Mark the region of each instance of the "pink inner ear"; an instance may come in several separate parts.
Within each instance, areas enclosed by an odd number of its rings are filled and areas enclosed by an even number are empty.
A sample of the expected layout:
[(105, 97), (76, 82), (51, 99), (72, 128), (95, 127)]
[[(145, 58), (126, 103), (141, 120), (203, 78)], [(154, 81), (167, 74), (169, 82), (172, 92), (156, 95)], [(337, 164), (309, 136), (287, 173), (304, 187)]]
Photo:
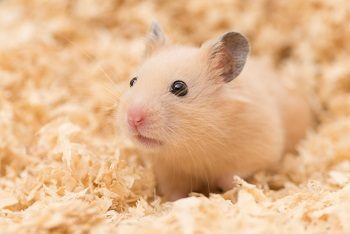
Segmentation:
[(216, 52), (213, 56), (211, 60), (211, 69), (216, 73), (221, 76), (227, 76), (233, 73), (233, 63), (232, 59), (224, 48), (220, 48), (220, 51)]

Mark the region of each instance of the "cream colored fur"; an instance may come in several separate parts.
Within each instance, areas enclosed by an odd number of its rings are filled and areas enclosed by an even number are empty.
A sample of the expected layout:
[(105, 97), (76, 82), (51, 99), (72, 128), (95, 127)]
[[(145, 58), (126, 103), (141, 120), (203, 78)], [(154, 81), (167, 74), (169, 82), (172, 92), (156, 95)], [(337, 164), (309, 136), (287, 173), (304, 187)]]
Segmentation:
[[(118, 124), (123, 132), (134, 141), (147, 155), (147, 159), (151, 160), (157, 180), (159, 192), (168, 200), (173, 200), (186, 196), (192, 191), (197, 191), (206, 193), (210, 191), (225, 190), (231, 188), (233, 175), (247, 177), (259, 170), (267, 169), (276, 165), (281, 158), (284, 152), (293, 150), (295, 145), (304, 135), (311, 122), (309, 109), (303, 98), (298, 94), (285, 88), (266, 63), (249, 58), (243, 72), (235, 79), (228, 83), (222, 82), (210, 68), (209, 62), (211, 41), (198, 48), (173, 45), (164, 45), (149, 56), (141, 66), (137, 73), (138, 79), (135, 85), (129, 89), (121, 99), (118, 112)], [(127, 127), (126, 114), (127, 107), (136, 103), (145, 107), (149, 118), (149, 124), (140, 130), (146, 136), (161, 141), (163, 145), (147, 147), (137, 141)], [(182, 80), (188, 85), (189, 93), (183, 97), (176, 96), (169, 91), (170, 86), (174, 80)]]

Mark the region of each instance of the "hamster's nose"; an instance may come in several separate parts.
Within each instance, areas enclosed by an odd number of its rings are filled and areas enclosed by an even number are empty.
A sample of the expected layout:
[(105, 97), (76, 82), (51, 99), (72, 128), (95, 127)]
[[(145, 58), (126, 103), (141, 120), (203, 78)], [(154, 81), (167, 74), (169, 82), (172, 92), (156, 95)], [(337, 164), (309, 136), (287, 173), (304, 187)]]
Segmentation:
[(129, 108), (127, 113), (128, 123), (131, 128), (135, 130), (139, 127), (144, 124), (146, 115), (144, 109), (140, 107), (135, 107), (137, 106)]

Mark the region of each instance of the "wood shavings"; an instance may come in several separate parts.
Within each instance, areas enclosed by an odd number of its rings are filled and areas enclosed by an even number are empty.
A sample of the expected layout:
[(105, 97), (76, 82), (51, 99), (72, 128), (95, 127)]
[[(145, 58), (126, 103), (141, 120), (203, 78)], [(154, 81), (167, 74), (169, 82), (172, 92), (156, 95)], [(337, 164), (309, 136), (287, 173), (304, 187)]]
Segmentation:
[[(349, 39), (350, 3), (344, 0), (294, 1), (264, 0), (257, 2), (233, 0), (205, 1), (140, 1), (94, 0), (85, 1), (53, 0), (44, 2), (39, 0), (0, 1), (0, 233), (157, 233), (242, 233), (299, 233), (350, 233), (350, 162), (350, 75), (348, 63), (350, 51)], [(141, 155), (122, 139), (114, 126), (114, 110), (121, 92), (126, 88), (128, 79), (142, 58), (144, 39), (152, 19), (158, 19), (172, 40), (196, 45), (225, 31), (233, 30), (242, 32), (252, 41), (252, 54), (272, 61), (283, 80), (291, 87), (302, 87), (308, 95), (321, 124), (301, 142), (296, 154), (287, 154), (276, 172), (258, 172), (249, 183), (237, 177), (233, 178), (234, 189), (222, 195), (212, 194), (209, 198), (196, 194), (172, 203), (161, 203), (159, 197), (155, 196), (155, 186), (151, 169), (140, 162)]]

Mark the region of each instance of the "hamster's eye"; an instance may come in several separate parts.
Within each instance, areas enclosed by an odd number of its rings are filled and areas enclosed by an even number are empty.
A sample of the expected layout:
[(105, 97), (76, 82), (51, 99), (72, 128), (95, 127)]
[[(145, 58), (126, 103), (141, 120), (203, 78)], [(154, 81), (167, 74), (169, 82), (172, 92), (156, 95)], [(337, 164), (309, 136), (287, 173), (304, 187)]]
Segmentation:
[(137, 81), (137, 77), (135, 77), (131, 79), (130, 82), (130, 87), (132, 87), (135, 83)]
[(188, 93), (188, 89), (186, 83), (180, 80), (176, 80), (178, 81), (173, 82), (172, 86), (171, 84), (170, 92), (177, 96), (184, 96)]

